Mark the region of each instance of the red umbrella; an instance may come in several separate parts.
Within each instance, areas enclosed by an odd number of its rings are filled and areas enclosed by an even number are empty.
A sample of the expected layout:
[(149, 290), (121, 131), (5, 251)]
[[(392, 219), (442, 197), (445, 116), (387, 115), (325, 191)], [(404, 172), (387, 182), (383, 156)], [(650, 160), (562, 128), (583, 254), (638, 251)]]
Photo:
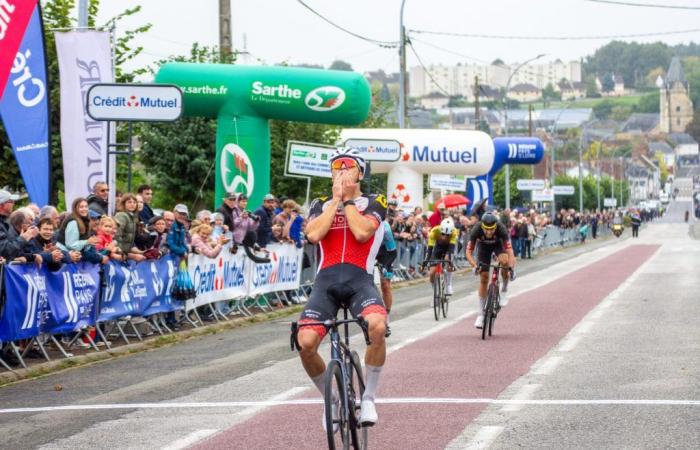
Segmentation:
[(437, 203), (438, 205), (442, 204), (444, 207), (449, 208), (468, 205), (471, 201), (463, 195), (459, 194), (448, 194), (441, 198)]
[(434, 206), (434, 213), (430, 216), (429, 221), (430, 225), (435, 226), (439, 225), (441, 218), (439, 211), (440, 208), (449, 208), (468, 205), (471, 201), (466, 197), (459, 194), (448, 194), (437, 201)]

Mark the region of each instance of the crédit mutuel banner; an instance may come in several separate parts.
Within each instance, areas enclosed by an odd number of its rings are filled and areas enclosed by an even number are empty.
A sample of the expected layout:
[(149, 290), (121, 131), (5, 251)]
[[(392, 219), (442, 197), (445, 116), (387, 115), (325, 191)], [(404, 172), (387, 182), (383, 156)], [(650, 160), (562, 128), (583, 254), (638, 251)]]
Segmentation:
[[(0, 114), (24, 182), (28, 194), (32, 202), (42, 207), (50, 202), (50, 165), (48, 83), (44, 48), (43, 29), (40, 6), (36, 4), (31, 13), (30, 20), (20, 34), (21, 44), (16, 48), (8, 70), (3, 66), (0, 82), (3, 87), (0, 103)], [(4, 62), (9, 53), (5, 53), (7, 46), (5, 40), (10, 39), (9, 32), (19, 30), (15, 22), (16, 14), (27, 5), (17, 5), (10, 16), (10, 3), (0, 1), (0, 36), (4, 35), (0, 59)], [(12, 18), (8, 23), (14, 27), (8, 29), (5, 18)], [(37, 2), (22, 2), (28, 4)]]
[(60, 74), (61, 116), (61, 136), (66, 205), (70, 205), (75, 198), (87, 196), (96, 182), (106, 180), (105, 166), (107, 159), (108, 142), (106, 130), (106, 122), (94, 120), (87, 114), (86, 95), (92, 84), (113, 82), (113, 74), (109, 33), (94, 31), (75, 31), (55, 34)]

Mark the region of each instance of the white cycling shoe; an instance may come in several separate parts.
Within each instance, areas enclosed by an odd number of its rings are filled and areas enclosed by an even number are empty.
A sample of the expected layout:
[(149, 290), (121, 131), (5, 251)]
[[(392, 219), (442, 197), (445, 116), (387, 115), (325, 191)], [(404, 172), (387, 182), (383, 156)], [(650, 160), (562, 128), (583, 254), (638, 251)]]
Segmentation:
[(474, 326), (479, 329), (482, 329), (484, 324), (484, 316), (485, 315), (481, 314), (477, 316)]
[(499, 305), (502, 307), (507, 306), (509, 300), (508, 299), (508, 293), (502, 291), (499, 296)]
[(376, 424), (378, 420), (378, 416), (374, 402), (375, 401), (369, 400), (362, 400), (361, 405), (361, 412), (360, 421), (363, 427), (370, 427)]
[[(333, 426), (333, 434), (337, 433), (339, 429), (339, 399), (338, 399), (332, 403), (332, 415), (334, 423)], [(325, 432), (327, 430), (326, 423), (326, 412), (324, 406), (324, 410), (322, 418), (322, 426)]]

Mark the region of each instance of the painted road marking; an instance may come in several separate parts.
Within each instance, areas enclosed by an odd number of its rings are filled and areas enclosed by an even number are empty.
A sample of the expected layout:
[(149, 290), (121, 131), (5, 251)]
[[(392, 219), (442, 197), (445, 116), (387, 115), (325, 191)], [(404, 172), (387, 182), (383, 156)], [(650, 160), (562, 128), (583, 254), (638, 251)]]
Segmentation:
[(487, 449), (497, 438), (501, 433), (503, 431), (503, 427), (497, 426), (485, 426), (480, 428), (472, 440), (464, 449), (471, 450), (478, 450)]
[(533, 373), (537, 375), (548, 375), (553, 372), (558, 365), (563, 361), (563, 357), (557, 356), (553, 356), (545, 360)]
[(572, 350), (577, 346), (580, 341), (582, 337), (583, 336), (577, 335), (572, 335), (564, 340), (564, 342), (559, 346), (558, 350), (562, 352), (568, 352)]
[[(526, 406), (573, 406), (577, 405), (586, 406), (700, 406), (700, 400), (681, 400), (665, 399), (661, 400), (649, 399), (594, 399), (590, 400), (582, 399), (539, 400), (521, 399), (459, 398), (432, 398), (409, 397), (405, 398), (392, 398), (376, 399), (377, 403), (390, 405), (399, 404), (490, 404), (503, 406), (512, 404)], [(200, 402), (166, 403), (95, 404), (91, 405), (72, 405), (41, 407), (11, 408), (0, 409), (0, 414), (34, 413), (49, 412), (130, 409), (211, 409), (220, 408), (224, 409), (254, 407), (297, 406), (323, 404), (323, 399), (304, 399), (269, 401)]]
[[(529, 400), (534, 394), (541, 386), (540, 384), (527, 384), (522, 387), (512, 398), (511, 400)], [(521, 404), (511, 403), (501, 408), (501, 411), (506, 412), (512, 412), (519, 411), (525, 405)]]
[(171, 443), (162, 448), (162, 450), (179, 450), (184, 449), (192, 445), (201, 440), (214, 434), (220, 430), (214, 429), (202, 429), (191, 433), (182, 438), (175, 441)]

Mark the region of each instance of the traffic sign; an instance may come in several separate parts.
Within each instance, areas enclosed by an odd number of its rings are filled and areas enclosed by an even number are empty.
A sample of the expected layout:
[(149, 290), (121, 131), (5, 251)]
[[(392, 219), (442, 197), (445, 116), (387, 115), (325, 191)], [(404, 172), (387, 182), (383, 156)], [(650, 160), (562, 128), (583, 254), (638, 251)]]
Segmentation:
[(554, 201), (554, 191), (551, 189), (544, 189), (540, 190), (532, 190), (532, 202), (545, 202)]
[(467, 176), (463, 175), (441, 175), (431, 174), (429, 178), (429, 188), (433, 190), (466, 191)]
[(309, 176), (331, 178), (331, 170), (329, 160), (331, 152), (334, 151), (335, 147), (317, 144), (289, 141), (287, 152), (287, 173), (291, 174)]
[(604, 198), (604, 206), (607, 207), (616, 207), (617, 205), (617, 198)]
[(541, 179), (517, 179), (517, 189), (521, 191), (534, 190), (543, 190), (545, 187), (545, 180)]
[(568, 185), (554, 185), (553, 188), (554, 195), (574, 195), (575, 191), (575, 190), (574, 186)]

